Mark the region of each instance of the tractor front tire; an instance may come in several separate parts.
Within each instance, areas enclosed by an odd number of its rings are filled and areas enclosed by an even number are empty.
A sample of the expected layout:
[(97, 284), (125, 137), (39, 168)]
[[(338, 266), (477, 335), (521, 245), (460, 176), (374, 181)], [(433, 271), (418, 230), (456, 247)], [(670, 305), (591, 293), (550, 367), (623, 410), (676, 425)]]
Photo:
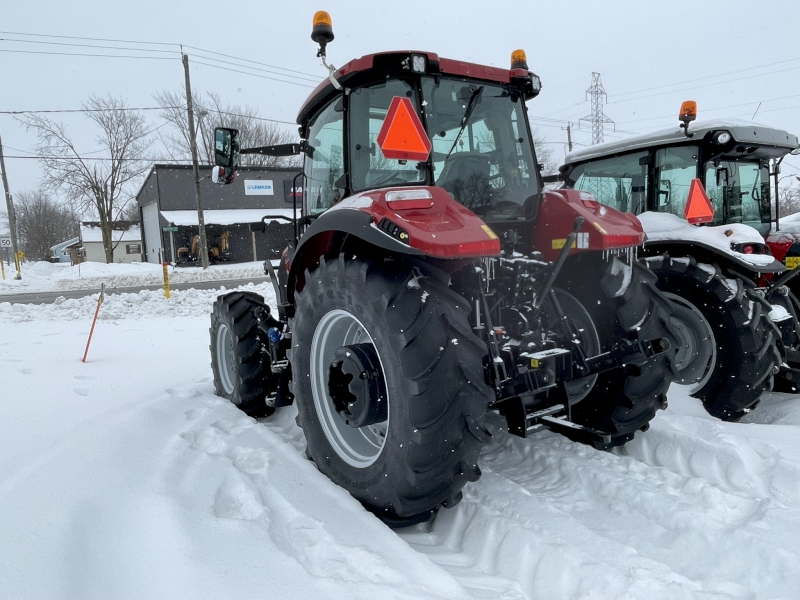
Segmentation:
[(229, 400), (248, 415), (255, 417), (268, 416), (274, 412), (274, 408), (266, 405), (265, 399), (269, 390), (270, 365), (268, 355), (262, 351), (262, 344), (259, 336), (254, 309), (265, 305), (262, 296), (249, 292), (234, 292), (219, 297), (215, 301), (211, 315), (210, 338), (211, 361), (215, 390), (218, 395)]
[[(463, 485), (479, 478), (478, 456), (481, 446), (492, 438), (486, 420), (487, 406), (494, 396), (484, 381), (482, 362), (487, 347), (472, 332), (468, 319), (469, 303), (449, 288), (446, 281), (401, 261), (370, 261), (340, 256), (305, 274), (305, 286), (297, 293), (292, 342), (293, 388), (298, 408), (297, 420), (306, 438), (308, 455), (323, 474), (345, 489), (390, 527), (402, 527), (430, 519), (440, 505), (451, 506), (460, 501)], [(378, 364), (375, 388), (383, 391), (370, 396), (377, 417), (361, 426), (345, 422), (333, 381), (337, 357), (343, 357), (341, 346), (359, 347)]]
[[(736, 421), (757, 404), (760, 394), (772, 388), (774, 370), (782, 362), (777, 345), (779, 333), (768, 317), (762, 300), (756, 296), (752, 285), (737, 278), (724, 278), (716, 266), (698, 263), (691, 257), (672, 258), (667, 255), (648, 259), (649, 265), (658, 277), (658, 287), (664, 292), (673, 296), (678, 306), (701, 318), (702, 328), (692, 324), (698, 322), (689, 312), (683, 325), (691, 338), (706, 338), (694, 352), (696, 357), (709, 357), (700, 378), (685, 382), (693, 386), (692, 395), (702, 400), (704, 407), (711, 415), (726, 421)], [(697, 331), (708, 331), (710, 335), (697, 335)], [(680, 320), (682, 312), (678, 311), (673, 318)], [(686, 369), (692, 369), (691, 363), (687, 363)]]

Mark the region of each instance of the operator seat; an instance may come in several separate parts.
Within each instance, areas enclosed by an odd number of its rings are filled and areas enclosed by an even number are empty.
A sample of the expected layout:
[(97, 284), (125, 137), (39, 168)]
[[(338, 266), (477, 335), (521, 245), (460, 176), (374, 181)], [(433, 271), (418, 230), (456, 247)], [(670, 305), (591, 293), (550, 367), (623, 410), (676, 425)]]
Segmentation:
[(450, 192), (457, 201), (468, 207), (477, 206), (488, 202), (491, 194), (491, 187), (489, 183), (490, 171), (490, 160), (488, 155), (476, 152), (458, 152), (450, 155), (447, 159), (441, 173), (437, 179), (436, 184)]

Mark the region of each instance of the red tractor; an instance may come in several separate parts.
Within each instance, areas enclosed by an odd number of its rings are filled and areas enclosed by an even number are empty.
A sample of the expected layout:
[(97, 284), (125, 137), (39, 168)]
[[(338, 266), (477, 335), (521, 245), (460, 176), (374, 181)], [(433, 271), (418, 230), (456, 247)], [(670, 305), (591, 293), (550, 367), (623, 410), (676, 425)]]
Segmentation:
[[(277, 296), (277, 315), (254, 293), (232, 292), (217, 299), (211, 320), (211, 351), (216, 391), (251, 415), (266, 415), (295, 401), (309, 456), (320, 470), (392, 527), (429, 519), (439, 507), (458, 503), (464, 485), (479, 478), (479, 449), (503, 428), (521, 437), (545, 427), (601, 449), (626, 443), (666, 405), (666, 390), (674, 375), (674, 336), (669, 324), (671, 305), (656, 288), (656, 277), (635, 258), (644, 236), (636, 217), (609, 209), (572, 189), (544, 193), (524, 104), (540, 92), (539, 78), (528, 70), (523, 52), (514, 52), (510, 70), (445, 59), (431, 52), (401, 51), (363, 56), (336, 70), (314, 90), (299, 112), (301, 143), (239, 151), (236, 130), (216, 129), (217, 182), (232, 181), (240, 153), (304, 154), (302, 210), (295, 220), (297, 238), (277, 270), (266, 262)], [(328, 16), (318, 13), (313, 34), (324, 62), (326, 44), (333, 39)]]

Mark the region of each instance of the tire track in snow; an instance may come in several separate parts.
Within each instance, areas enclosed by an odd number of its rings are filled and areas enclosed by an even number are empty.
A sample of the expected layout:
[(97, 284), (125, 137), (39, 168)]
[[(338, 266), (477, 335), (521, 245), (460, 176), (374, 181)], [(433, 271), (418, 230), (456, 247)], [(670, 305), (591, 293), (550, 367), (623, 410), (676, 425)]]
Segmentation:
[(211, 470), (205, 455), (224, 464), (223, 475), (210, 502), (212, 514), (219, 519), (241, 521), (254, 533), (262, 532), (264, 544), (275, 545), (274, 550), (295, 561), (313, 577), (352, 587), (354, 597), (384, 597), (388, 589), (393, 589), (393, 598), (462, 598), (465, 592), (455, 579), (426, 558), (410, 549), (354, 500), (348, 493), (325, 478), (303, 455), (305, 444), (301, 431), (292, 421), (293, 409), (286, 409), (260, 423), (244, 415), (226, 401), (206, 398), (207, 408), (195, 408), (185, 411), (188, 427), (176, 437), (166, 454), (175, 458), (162, 477), (171, 487), (194, 491)]
[[(698, 595), (728, 598), (791, 596), (800, 588), (800, 568), (797, 564), (797, 541), (800, 537), (797, 464), (761, 439), (741, 435), (744, 425), (666, 414), (645, 434), (613, 453), (597, 452), (546, 432), (528, 440), (503, 437), (487, 449), (481, 461), (485, 473), (480, 481), (466, 488), (463, 502), (451, 511), (441, 511), (432, 526), (414, 528), (401, 534), (411, 545), (454, 573), (467, 587), (508, 594), (513, 590), (525, 597), (589, 598), (602, 586), (602, 597), (680, 598)], [(643, 569), (650, 584), (641, 589)]]
[[(441, 510), (434, 522), (398, 532), (403, 540), (454, 576), (476, 598), (526, 599), (531, 598), (725, 598), (790, 597), (800, 576), (795, 540), (800, 539), (800, 497), (793, 486), (796, 465), (763, 439), (782, 425), (759, 426), (762, 436), (743, 435), (744, 426), (679, 414), (666, 414), (655, 421), (652, 428), (622, 449), (601, 453), (546, 431), (527, 440), (504, 436), (486, 449), (481, 461), (485, 476), (465, 488), (463, 501), (452, 510)], [(338, 541), (323, 536), (327, 525), (300, 512), (267, 485), (271, 472), (255, 470), (226, 476), (213, 503), (217, 517), (283, 523), (279, 528), (269, 524), (269, 535), (283, 552), (306, 564), (315, 577), (351, 572), (353, 563), (341, 558), (348, 550), (335, 550)], [(247, 417), (249, 432), (219, 421), (208, 424), (205, 413), (196, 415), (206, 429), (197, 430), (200, 451), (231, 460), (235, 469), (242, 440), (260, 429)], [(287, 408), (260, 422), (302, 459), (305, 444), (302, 432), (293, 422), (295, 408)], [(318, 555), (303, 546), (322, 536), (325, 541)], [(322, 488), (339, 489), (325, 479)], [(218, 410), (217, 401), (209, 401), (212, 413)], [(203, 477), (202, 467), (193, 476)]]

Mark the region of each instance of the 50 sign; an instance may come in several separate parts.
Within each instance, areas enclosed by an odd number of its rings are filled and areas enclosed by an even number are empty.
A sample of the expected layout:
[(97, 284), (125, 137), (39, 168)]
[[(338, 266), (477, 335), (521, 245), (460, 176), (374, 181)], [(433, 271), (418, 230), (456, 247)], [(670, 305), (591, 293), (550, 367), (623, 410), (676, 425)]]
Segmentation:
[(12, 242), (10, 237), (0, 237), (0, 248), (11, 248), (12, 246)]

